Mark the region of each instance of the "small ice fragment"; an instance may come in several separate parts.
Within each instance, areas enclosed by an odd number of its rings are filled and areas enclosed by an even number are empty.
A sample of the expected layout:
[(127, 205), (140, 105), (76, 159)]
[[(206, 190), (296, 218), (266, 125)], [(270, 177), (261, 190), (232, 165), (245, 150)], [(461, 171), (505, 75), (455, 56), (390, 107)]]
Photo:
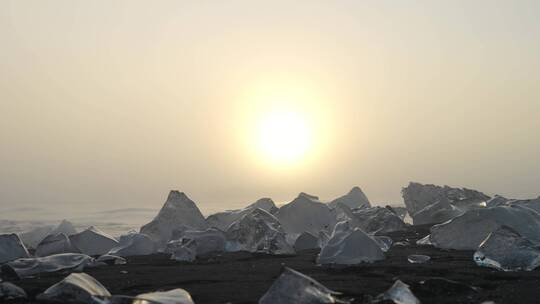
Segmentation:
[(89, 275), (84, 273), (72, 273), (58, 283), (50, 287), (42, 293), (38, 295), (36, 299), (39, 301), (50, 302), (59, 302), (64, 303), (68, 302), (79, 303), (85, 303), (92, 304), (105, 303), (105, 299), (110, 298), (111, 295), (105, 287), (95, 279)]
[(12, 261), (2, 265), (2, 271), (15, 275), (19, 278), (27, 278), (42, 273), (51, 272), (55, 272), (63, 270), (77, 271), (81, 271), (86, 267), (91, 267), (96, 265), (94, 258), (84, 254), (70, 253), (65, 253), (61, 254), (57, 254), (44, 257), (34, 258), (23, 258)]
[(410, 244), (409, 242), (405, 241), (399, 241), (395, 243), (394, 242), (394, 246), (409, 246)]
[(108, 265), (122, 265), (127, 263), (126, 259), (125, 259), (122, 257), (114, 255), (109, 254), (106, 254), (102, 255), (96, 259), (96, 262), (100, 263), (104, 263)]
[(407, 259), (408, 261), (409, 262), (415, 264), (425, 263), (429, 261), (430, 259), (430, 257), (426, 255), (409, 255)]
[(397, 304), (420, 304), (420, 301), (417, 299), (409, 288), (409, 285), (406, 284), (399, 280), (398, 280), (393, 284), (394, 285), (379, 297), (383, 300), (390, 300)]
[(373, 238), (379, 245), (384, 252), (387, 252), (391, 247), (393, 243), (393, 241), (390, 237), (386, 236), (374, 236)]
[(425, 236), (425, 237), (421, 239), (416, 242), (417, 245), (432, 245), (432, 244), (431, 240), (430, 235), (429, 235)]
[(282, 274), (274, 282), (268, 291), (263, 295), (259, 301), (259, 304), (273, 304), (277, 303), (284, 304), (305, 304), (318, 303), (322, 304), (327, 303), (344, 303), (334, 297), (335, 293), (313, 279), (303, 274), (286, 267)]
[(175, 289), (163, 292), (154, 292), (137, 295), (132, 303), (133, 304), (194, 304), (190, 294), (182, 288)]
[(27, 297), (25, 291), (21, 288), (11, 283), (7, 282), (4, 282), (0, 283), (0, 300), (11, 300), (26, 299)]

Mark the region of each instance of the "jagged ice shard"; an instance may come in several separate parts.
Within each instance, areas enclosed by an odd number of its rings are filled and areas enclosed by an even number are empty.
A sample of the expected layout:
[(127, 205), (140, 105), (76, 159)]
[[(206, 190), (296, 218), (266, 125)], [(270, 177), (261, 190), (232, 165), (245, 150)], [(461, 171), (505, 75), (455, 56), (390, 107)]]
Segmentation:
[(116, 255), (106, 254), (98, 257), (95, 264), (96, 266), (109, 265), (120, 265), (127, 264), (127, 260), (122, 257)]
[(407, 226), (403, 221), (398, 215), (387, 208), (381, 207), (372, 207), (370, 208), (365, 208), (353, 210), (352, 212), (355, 218), (358, 222), (360, 227), (364, 231), (371, 234), (376, 234), (378, 235), (396, 231), (400, 231), (405, 230)]
[(44, 301), (66, 303), (104, 304), (112, 296), (104, 286), (91, 276), (85, 273), (72, 273), (58, 283), (50, 287), (42, 293), (38, 295), (36, 299), (39, 301)]
[(69, 253), (62, 254), (59, 254), (36, 258), (22, 258), (7, 263), (2, 266), (2, 272), (15, 273), (18, 278), (26, 278), (37, 274), (49, 272), (54, 272), (62, 270), (74, 270), (81, 271), (86, 267), (91, 267), (96, 265), (95, 259), (85, 254)]
[(66, 235), (62, 233), (59, 233), (54, 235), (49, 235), (42, 240), (38, 245), (35, 252), (35, 256), (40, 257), (49, 256), (49, 255), (65, 253), (80, 253), (79, 249), (74, 246)]
[(156, 245), (154, 243), (147, 235), (132, 231), (128, 233), (121, 236), (119, 240), (119, 245), (113, 248), (109, 252), (109, 254), (117, 255), (123, 257), (139, 255), (146, 255), (154, 253)]
[(289, 254), (294, 253), (293, 248), (286, 241), (285, 233), (282, 228), (278, 219), (264, 210), (256, 208), (231, 225), (226, 233), (227, 238), (226, 251), (239, 251), (241, 250), (253, 252), (264, 252), (272, 254)]
[(382, 294), (379, 298), (383, 300), (388, 300), (392, 301), (397, 304), (419, 304), (421, 303), (411, 291), (408, 285), (399, 280), (396, 280), (392, 287)]
[(521, 270), (530, 271), (540, 266), (540, 247), (522, 236), (517, 232), (511, 228), (502, 225), (500, 228), (492, 232), (482, 243), (474, 254), (474, 261), (480, 266), (489, 267), (504, 271), (519, 271)]
[(393, 243), (393, 241), (390, 237), (384, 236), (372, 236), (372, 237), (377, 243), (383, 252), (387, 252), (391, 247)]
[(26, 232), (22, 233), (20, 237), (24, 244), (30, 248), (36, 248), (41, 241), (48, 235), (54, 235), (60, 233), (62, 233), (68, 236), (72, 235), (77, 233), (77, 232), (72, 223), (64, 219), (57, 227), (51, 226), (45, 226), (36, 228)]
[(487, 201), (490, 197), (478, 191), (465, 188), (454, 188), (447, 186), (442, 187), (436, 185), (411, 182), (408, 186), (402, 189), (402, 195), (408, 212), (412, 218), (415, 225), (424, 224), (432, 224), (441, 223), (460, 215), (464, 212), (471, 209), (484, 207)]
[(341, 203), (352, 209), (366, 207), (371, 207), (370, 202), (367, 197), (359, 186), (355, 186), (346, 194), (340, 197), (335, 199), (328, 204), (331, 208), (335, 208), (338, 203)]
[(299, 235), (304, 232), (308, 232), (314, 235), (318, 235), (321, 230), (331, 231), (336, 222), (336, 218), (335, 211), (331, 210), (328, 205), (319, 201), (317, 197), (305, 193), (301, 193), (293, 201), (280, 207), (276, 214), (276, 216), (286, 233), (295, 234)]
[(194, 202), (187, 197), (185, 193), (177, 191), (171, 191), (168, 196), (167, 200), (155, 218), (149, 223), (141, 227), (140, 232), (147, 235), (153, 240), (161, 245), (166, 244), (171, 238), (174, 230), (204, 230), (208, 228), (208, 224), (200, 211)]
[(189, 241), (193, 241), (195, 246), (196, 254), (198, 256), (207, 254), (213, 252), (223, 252), (225, 249), (227, 240), (224, 232), (216, 228), (210, 228), (203, 231), (185, 231), (182, 237), (182, 240), (185, 244)]
[(425, 263), (429, 261), (431, 259), (430, 256), (424, 255), (413, 254), (408, 256), (407, 259), (409, 263), (418, 264)]
[(0, 300), (10, 301), (11, 300), (19, 300), (26, 299), (27, 295), (25, 291), (21, 288), (11, 283), (7, 282), (1, 282), (0, 285)]
[(79, 233), (72, 235), (69, 237), (71, 244), (80, 250), (80, 252), (89, 255), (100, 255), (108, 253), (114, 247), (118, 246), (118, 241), (112, 237), (93, 226), (92, 226)]
[(332, 291), (313, 279), (301, 273), (289, 268), (285, 268), (281, 275), (274, 282), (266, 293), (259, 299), (259, 304), (304, 304), (343, 303), (334, 297), (337, 293)]
[(258, 208), (266, 211), (272, 214), (276, 212), (277, 208), (274, 203), (270, 198), (263, 198), (258, 200), (254, 203), (242, 209), (234, 210), (230, 210), (216, 213), (211, 215), (207, 217), (208, 226), (213, 227), (226, 231), (231, 224), (236, 221), (240, 219), (240, 218), (254, 209)]
[(322, 264), (338, 264), (349, 265), (358, 264), (364, 262), (372, 262), (385, 259), (385, 256), (380, 244), (360, 229), (358, 228), (351, 229), (346, 222), (340, 222), (336, 227), (329, 241), (322, 249), (317, 259), (317, 263)]
[(540, 214), (529, 208), (515, 205), (503, 206), (470, 210), (460, 216), (455, 218), (448, 222), (431, 227), (430, 232), (429, 241), (436, 247), (444, 249), (471, 250), (476, 250), (491, 232), (495, 231), (502, 226), (510, 227), (522, 236), (535, 244), (540, 244)]
[(137, 295), (134, 300), (131, 304), (194, 304), (190, 294), (186, 290), (179, 288), (167, 291), (154, 292)]
[(25, 258), (30, 256), (27, 249), (20, 239), (17, 234), (0, 234), (0, 263), (2, 263), (20, 258)]

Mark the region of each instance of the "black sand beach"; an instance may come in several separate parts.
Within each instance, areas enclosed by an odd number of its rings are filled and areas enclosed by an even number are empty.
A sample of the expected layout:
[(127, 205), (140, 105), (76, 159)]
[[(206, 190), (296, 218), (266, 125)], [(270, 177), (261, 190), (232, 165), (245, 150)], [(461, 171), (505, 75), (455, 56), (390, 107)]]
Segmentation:
[[(387, 259), (380, 262), (344, 268), (324, 267), (315, 265), (316, 251), (303, 252), (294, 256), (272, 256), (263, 254), (239, 253), (228, 253), (206, 257), (194, 263), (181, 263), (170, 260), (168, 255), (161, 254), (128, 258), (128, 264), (90, 269), (85, 271), (103, 284), (112, 294), (135, 295), (145, 292), (183, 288), (190, 292), (195, 302), (199, 304), (210, 303), (256, 303), (280, 274), (284, 266), (292, 268), (314, 278), (329, 288), (342, 293), (342, 298), (351, 300), (355, 303), (368, 303), (370, 299), (385, 291), (397, 278), (410, 285), (413, 292), (424, 303), (481, 303), (488, 300), (497, 303), (538, 303), (540, 299), (540, 270), (529, 272), (502, 272), (476, 266), (472, 259), (473, 251), (446, 251), (427, 246), (393, 246), (387, 254)], [(56, 273), (13, 282), (26, 290), (31, 298), (63, 278), (66, 273)], [(390, 235), (395, 242), (408, 240), (413, 243), (428, 233), (428, 227), (411, 227), (408, 231)], [(423, 254), (431, 256), (432, 260), (425, 264), (409, 264), (406, 257), (411, 254)]]

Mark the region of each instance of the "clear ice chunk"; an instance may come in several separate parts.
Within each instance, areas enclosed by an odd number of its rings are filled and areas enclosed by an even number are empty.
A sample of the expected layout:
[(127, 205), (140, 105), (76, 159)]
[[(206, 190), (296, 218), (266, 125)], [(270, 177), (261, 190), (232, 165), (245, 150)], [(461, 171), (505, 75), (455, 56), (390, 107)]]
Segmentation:
[(430, 235), (428, 235), (423, 238), (416, 241), (416, 244), (419, 245), (432, 245), (431, 238), (430, 240)]
[(17, 234), (11, 233), (13, 234), (0, 234), (0, 263), (4, 263), (10, 261), (20, 258), (26, 258), (30, 256), (29, 252)]
[(386, 236), (373, 236), (373, 238), (379, 245), (383, 251), (383, 252), (387, 252), (391, 247), (393, 243), (393, 241), (390, 237)]
[(389, 289), (380, 296), (378, 297), (382, 300), (388, 300), (392, 301), (397, 304), (419, 304), (421, 303), (411, 291), (408, 285), (399, 280), (397, 280), (390, 289)]
[(322, 249), (316, 261), (320, 264), (332, 264), (351, 265), (366, 262), (372, 262), (385, 259), (384, 251), (381, 249), (380, 244), (367, 234), (361, 230), (357, 228), (353, 230), (341, 229), (347, 226), (338, 225), (331, 238), (326, 245)]
[(42, 293), (38, 295), (36, 299), (39, 301), (49, 302), (72, 303), (102, 304), (107, 302), (111, 295), (105, 287), (90, 275), (83, 273), (72, 273), (58, 283), (50, 287)]
[(477, 265), (487, 267), (493, 268), (504, 271), (519, 271), (521, 270), (530, 271), (540, 266), (540, 248), (511, 228), (502, 225), (500, 228), (490, 234), (481, 244), (475, 253), (473, 258)]
[(332, 291), (313, 279), (301, 273), (286, 267), (283, 272), (264, 295), (259, 299), (259, 304), (302, 304), (345, 303), (334, 297), (337, 293)]
[(190, 294), (186, 290), (179, 288), (171, 290), (162, 292), (154, 292), (137, 295), (131, 304), (194, 304)]
[(445, 223), (433, 226), (430, 230), (430, 239), (435, 247), (443, 249), (470, 250), (477, 250), (479, 246), (488, 236), (491, 232), (495, 231), (503, 225), (511, 228), (527, 239), (536, 244), (540, 244), (540, 214), (528, 207), (517, 205), (510, 206), (503, 206), (477, 209), (468, 211), (462, 215), (451, 220)]
[(268, 212), (258, 208), (255, 208), (249, 213), (245, 215), (239, 220), (230, 225), (226, 233), (228, 242), (225, 247), (226, 251), (237, 251), (262, 252), (270, 254), (290, 254), (294, 253), (293, 247), (287, 243), (285, 233), (278, 219)]
[(407, 259), (409, 263), (418, 264), (424, 263), (428, 262), (431, 258), (429, 256), (425, 255), (409, 255)]
[(35, 251), (35, 256), (40, 257), (49, 256), (49, 255), (65, 253), (79, 253), (79, 250), (72, 245), (70, 240), (63, 232), (58, 234), (54, 234), (49, 235), (42, 240), (38, 245)]
[(30, 277), (41, 273), (54, 272), (65, 270), (72, 270), (81, 271), (86, 267), (91, 267), (96, 266), (96, 262), (94, 258), (84, 254), (70, 253), (66, 253), (62, 254), (59, 254), (36, 258), (22, 258), (7, 263), (2, 266), (2, 271), (8, 271), (16, 274), (17, 277), (22, 278)]
[(148, 255), (154, 253), (157, 246), (156, 245), (149, 236), (133, 231), (131, 231), (126, 234), (122, 235), (119, 240), (119, 245), (113, 248), (108, 253), (111, 254), (124, 257), (138, 255)]
[(26, 299), (27, 295), (25, 291), (21, 288), (11, 283), (7, 282), (3, 282), (1, 283), (0, 284), (0, 300), (4, 300), (8, 301), (13, 300), (17, 300)]

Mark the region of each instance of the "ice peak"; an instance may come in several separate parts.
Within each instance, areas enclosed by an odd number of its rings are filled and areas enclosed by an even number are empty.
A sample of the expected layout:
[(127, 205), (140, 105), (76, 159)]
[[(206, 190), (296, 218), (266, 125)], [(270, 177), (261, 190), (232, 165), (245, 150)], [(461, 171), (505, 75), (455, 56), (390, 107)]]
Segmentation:
[(173, 230), (188, 227), (191, 229), (206, 229), (208, 226), (206, 221), (202, 214), (196, 205), (185, 193), (174, 190), (169, 193), (167, 200), (154, 219), (149, 223), (141, 227), (140, 232), (146, 234), (155, 241), (163, 244), (170, 240)]
[(319, 200), (319, 197), (317, 196), (311, 195), (307, 193), (303, 192), (299, 193), (299, 194), (297, 198), (305, 198), (309, 200), (317, 200), (315, 201)]
[(352, 195), (357, 194), (358, 194), (362, 193), (363, 195), (363, 192), (359, 186), (354, 186), (349, 192), (348, 194)]
[(181, 202), (189, 199), (185, 193), (177, 190), (171, 190), (169, 193), (167, 200), (167, 202)]
[(251, 205), (265, 204), (272, 203), (272, 204), (274, 203), (272, 199), (270, 198), (268, 198), (264, 197), (266, 198), (261, 198), (259, 199), (254, 203)]
[(329, 207), (335, 208), (337, 205), (337, 203), (341, 203), (347, 206), (352, 209), (356, 208), (365, 207), (370, 207), (371, 205), (367, 197), (360, 187), (354, 186), (348, 193), (342, 196), (335, 199), (329, 203)]
[(53, 231), (53, 233), (63, 233), (69, 236), (69, 235), (77, 233), (77, 232), (72, 223), (69, 221), (65, 219), (61, 221), (61, 222)]
[(259, 208), (269, 211), (274, 208), (276, 208), (275, 204), (271, 198), (261, 198), (247, 207), (248, 208)]
[(162, 210), (165, 209), (175, 209), (182, 208), (195, 209), (196, 205), (193, 200), (190, 199), (184, 192), (180, 192), (176, 190), (172, 190), (169, 194), (167, 199), (164, 205)]

